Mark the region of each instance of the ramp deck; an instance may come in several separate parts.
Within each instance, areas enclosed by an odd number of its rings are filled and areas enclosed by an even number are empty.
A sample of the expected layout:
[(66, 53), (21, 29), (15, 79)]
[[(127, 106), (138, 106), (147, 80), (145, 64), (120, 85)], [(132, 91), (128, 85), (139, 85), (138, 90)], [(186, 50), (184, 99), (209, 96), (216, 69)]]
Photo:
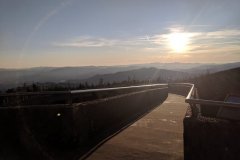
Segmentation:
[(187, 109), (187, 105), (184, 101), (185, 97), (173, 94), (169, 94), (167, 99), (163, 103), (146, 115), (115, 136), (106, 142), (91, 154), (86, 160), (133, 160), (138, 159), (145, 160), (183, 160), (183, 119), (185, 115)]

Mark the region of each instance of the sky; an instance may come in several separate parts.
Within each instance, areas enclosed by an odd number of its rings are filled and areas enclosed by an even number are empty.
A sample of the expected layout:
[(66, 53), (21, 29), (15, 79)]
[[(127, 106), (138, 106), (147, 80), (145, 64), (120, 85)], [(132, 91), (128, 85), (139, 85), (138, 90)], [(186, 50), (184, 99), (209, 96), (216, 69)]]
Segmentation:
[(166, 63), (176, 62), (193, 63), (219, 63), (240, 62), (240, 0), (0, 0), (0, 68), (20, 68), (44, 66), (80, 66), (93, 65), (97, 66), (110, 65), (120, 65), (159, 62)]

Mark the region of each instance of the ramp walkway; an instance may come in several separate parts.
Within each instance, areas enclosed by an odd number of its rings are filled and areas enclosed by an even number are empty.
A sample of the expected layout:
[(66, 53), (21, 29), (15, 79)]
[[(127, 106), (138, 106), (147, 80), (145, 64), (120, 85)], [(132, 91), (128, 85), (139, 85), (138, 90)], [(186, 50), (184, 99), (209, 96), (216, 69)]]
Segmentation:
[(185, 97), (173, 94), (169, 94), (167, 99), (163, 103), (146, 115), (115, 136), (106, 142), (91, 154), (86, 160), (133, 160), (137, 159), (146, 160), (183, 160), (183, 119), (187, 109), (187, 103), (185, 103)]

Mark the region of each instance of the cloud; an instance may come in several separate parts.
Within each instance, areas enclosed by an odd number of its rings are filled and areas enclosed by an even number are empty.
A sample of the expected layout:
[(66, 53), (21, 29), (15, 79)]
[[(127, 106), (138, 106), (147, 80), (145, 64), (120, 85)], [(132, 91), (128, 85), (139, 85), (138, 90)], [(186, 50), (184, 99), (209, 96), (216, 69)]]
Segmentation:
[(123, 39), (116, 39), (100, 37), (82, 36), (78, 37), (71, 40), (68, 40), (64, 42), (54, 42), (53, 45), (59, 47), (65, 47), (82, 48), (99, 47), (108, 47), (112, 46), (116, 47), (133, 46), (138, 46), (143, 44), (143, 40), (140, 39), (136, 37), (135, 38)]
[(205, 34), (203, 34), (209, 38), (216, 38), (214, 39), (219, 38), (230, 38), (239, 37), (240, 35), (240, 30), (234, 29), (230, 29), (232, 30), (222, 30), (218, 31), (208, 32)]
[(168, 33), (161, 34), (157, 34), (150, 36), (148, 41), (150, 41), (151, 42), (153, 46), (151, 47), (146, 47), (147, 50), (152, 51), (160, 49), (166, 49), (164, 50), (171, 53), (171, 49), (169, 45), (169, 37), (171, 37), (172, 33), (179, 33), (183, 34), (189, 39), (188, 46), (188, 52), (197, 52), (205, 50), (209, 52), (219, 50), (227, 51), (229, 48), (229, 51), (240, 51), (240, 37), (239, 39), (240, 33), (240, 29), (229, 29), (213, 31), (200, 32), (182, 31), (182, 29), (177, 29), (170, 28)]
[(218, 53), (219, 54), (228, 52), (235, 53), (240, 51), (240, 29), (228, 29), (212, 31), (189, 31), (177, 28), (170, 28), (166, 33), (147, 35), (124, 38), (111, 38), (101, 37), (83, 36), (62, 42), (56, 42), (52, 45), (59, 47), (84, 48), (109, 47), (115, 47), (117, 53), (118, 49), (122, 49), (127, 48), (135, 53), (140, 52), (151, 53), (155, 53), (163, 55), (166, 54), (175, 54), (169, 44), (169, 38), (173, 32), (180, 32), (187, 36), (189, 40), (187, 50), (182, 54), (187, 54), (190, 56), (194, 56), (194, 53), (210, 53), (208, 54)]
[(197, 52), (204, 51), (209, 53), (212, 52), (219, 52), (217, 53), (226, 52), (239, 52), (240, 50), (240, 40), (239, 38), (240, 34), (240, 30), (235, 30), (224, 30), (208, 32), (204, 32), (193, 38), (191, 44), (191, 48), (192, 52)]
[(111, 46), (116, 45), (117, 41), (118, 40), (110, 39), (102, 38), (98, 38), (86, 36), (81, 36), (83, 37), (79, 37), (69, 41), (61, 43), (52, 43), (56, 46), (63, 47), (77, 47), (81, 48), (86, 47), (98, 47)]

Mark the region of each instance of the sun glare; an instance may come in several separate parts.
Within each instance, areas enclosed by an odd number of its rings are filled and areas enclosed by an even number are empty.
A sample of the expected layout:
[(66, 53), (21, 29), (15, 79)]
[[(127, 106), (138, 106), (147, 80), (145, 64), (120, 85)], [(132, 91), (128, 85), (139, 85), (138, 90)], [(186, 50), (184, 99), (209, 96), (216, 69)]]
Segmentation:
[(189, 36), (185, 33), (178, 32), (174, 33), (171, 33), (168, 38), (168, 42), (171, 49), (175, 52), (180, 53), (186, 51), (187, 51), (189, 40)]

